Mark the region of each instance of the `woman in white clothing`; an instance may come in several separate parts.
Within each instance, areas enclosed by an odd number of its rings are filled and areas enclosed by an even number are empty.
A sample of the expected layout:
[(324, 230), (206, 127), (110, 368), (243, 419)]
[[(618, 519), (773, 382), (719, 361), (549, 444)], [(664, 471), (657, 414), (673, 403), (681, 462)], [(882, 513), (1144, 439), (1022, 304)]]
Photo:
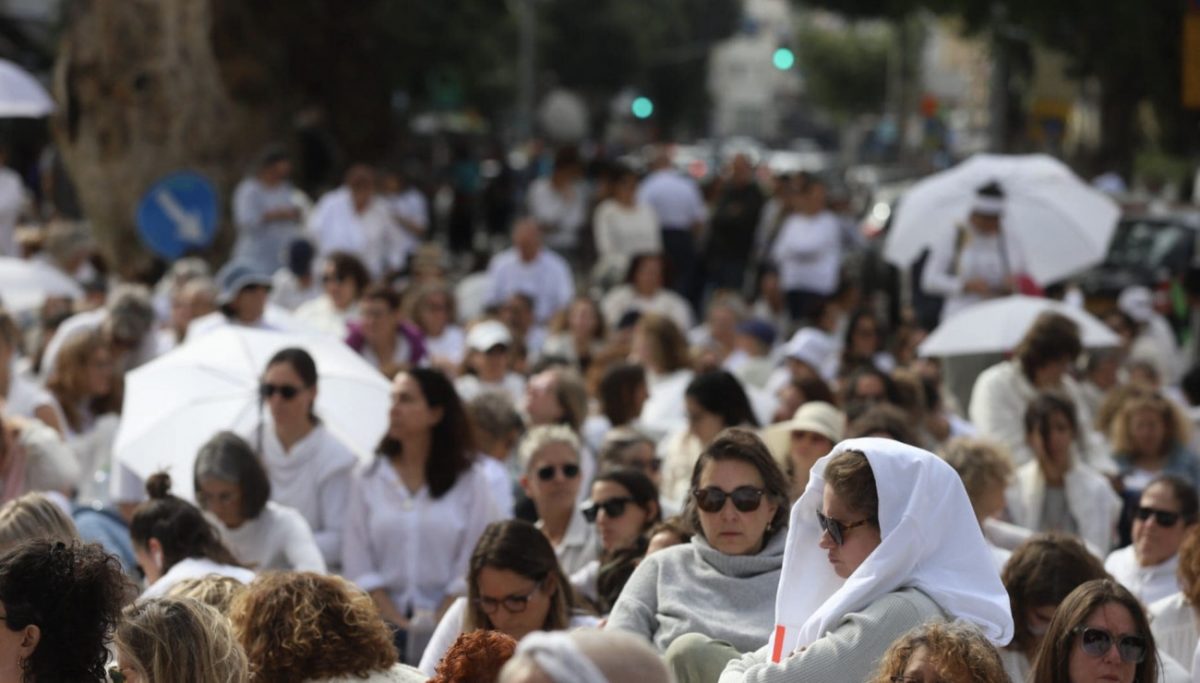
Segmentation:
[(341, 339), (346, 336), (349, 324), (360, 319), (360, 298), (371, 281), (370, 273), (358, 257), (349, 253), (336, 251), (326, 255), (321, 276), (323, 295), (298, 307), (295, 312), (295, 318), (318, 331)]
[(1147, 611), (1151, 621), (1151, 629), (1158, 649), (1186, 667), (1194, 662), (1197, 650), (1197, 641), (1200, 636), (1200, 612), (1197, 608), (1200, 604), (1200, 531), (1194, 529), (1188, 533), (1179, 550), (1178, 576), (1181, 587), (1181, 591), (1147, 605)]
[(1011, 521), (1035, 532), (1058, 531), (1078, 536), (1100, 556), (1104, 556), (1112, 545), (1121, 510), (1121, 499), (1114, 491), (1108, 479), (1075, 456), (1073, 447), (1078, 430), (1075, 405), (1064, 395), (1052, 391), (1038, 395), (1028, 406), (1025, 417), (1027, 445), (1034, 457), (1016, 470), (1014, 479), (1007, 492), (1007, 504)]
[(463, 329), (456, 324), (456, 309), (454, 295), (446, 285), (439, 283), (430, 283), (419, 286), (408, 307), (408, 316), (423, 334), (427, 354), (431, 364), (453, 375), (464, 360), (466, 352), (466, 341)]
[(681, 427), (686, 426), (686, 414), (684, 402), (684, 394), (694, 375), (686, 339), (680, 329), (667, 317), (649, 313), (641, 316), (634, 329), (629, 362), (645, 366), (648, 394), (640, 415), (640, 424), (653, 436), (661, 438)]
[(635, 255), (630, 262), (625, 283), (609, 291), (602, 301), (602, 307), (605, 317), (612, 321), (620, 320), (627, 312), (634, 311), (645, 314), (653, 313), (669, 317), (680, 329), (689, 330), (693, 323), (693, 312), (686, 300), (666, 287), (668, 278), (665, 272), (666, 267), (663, 254), (656, 252), (647, 252)]
[(270, 479), (272, 501), (298, 511), (308, 523), (327, 566), (332, 568), (340, 565), (344, 519), (349, 502), (352, 473), (358, 459), (348, 445), (325, 428), (313, 411), (318, 389), (318, 371), (314, 360), (305, 350), (293, 347), (280, 350), (268, 361), (260, 386), (260, 398), (268, 410), (271, 420), (259, 426), (250, 442), (256, 446)]
[(541, 352), (542, 358), (561, 358), (583, 374), (587, 372), (593, 359), (603, 348), (606, 336), (606, 327), (604, 317), (595, 301), (588, 296), (578, 296), (570, 305), (566, 313), (552, 328), (552, 334), (546, 339)]
[(249, 584), (255, 573), (240, 566), (235, 557), (221, 541), (219, 533), (195, 506), (169, 493), (171, 483), (168, 475), (159, 472), (147, 479), (146, 488), (149, 499), (137, 507), (130, 523), (130, 534), (137, 563), (146, 580), (147, 587), (142, 594), (142, 599), (161, 597), (173, 586), (182, 580), (213, 574), (227, 576)]
[(793, 508), (786, 555), (778, 593), (774, 634), (768, 646), (730, 662), (720, 677), (721, 683), (777, 683), (816, 680), (866, 680), (893, 641), (917, 624), (947, 617), (973, 622), (994, 645), (1009, 642), (1014, 627), (1006, 593), (989, 560), (988, 550), (959, 477), (949, 465), (926, 451), (885, 439), (864, 438), (845, 441), (814, 465), (806, 492)]
[(599, 203), (594, 211), (593, 224), (597, 262), (593, 274), (593, 281), (605, 288), (615, 282), (626, 272), (631, 259), (639, 253), (660, 252), (663, 248), (657, 215), (649, 204), (637, 202), (638, 177), (629, 166), (619, 165), (612, 171), (612, 197)]
[(538, 517), (537, 526), (549, 540), (565, 573), (570, 576), (598, 557), (599, 543), (591, 526), (587, 524), (579, 510), (578, 501), (582, 484), (581, 445), (575, 433), (566, 425), (551, 425), (532, 428), (521, 441), (518, 452), (523, 474), (520, 479), (520, 485), (534, 505)]
[(195, 495), (199, 506), (213, 518), (223, 540), (242, 564), (260, 570), (289, 570), (325, 572), (326, 565), (307, 522), (296, 510), (269, 501), (270, 483), (266, 472), (251, 448), (242, 438), (231, 432), (221, 432), (209, 440), (198, 452), (194, 468)]
[(493, 501), (486, 475), (474, 465), (474, 451), (468, 418), (451, 381), (440, 371), (416, 368), (397, 375), (393, 382), (389, 427), (370, 466), (356, 473), (346, 523), (343, 551), (343, 573), (370, 594), (383, 617), (406, 633), (415, 614), (441, 614), (456, 597), (466, 592), (465, 577), (471, 551), (487, 524), (504, 517)]
[(468, 595), (455, 601), (437, 627), (418, 668), (432, 677), (443, 656), (459, 634), (480, 630), (496, 630), (519, 640), (534, 631), (555, 631), (594, 624), (596, 620), (578, 613), (574, 594), (549, 542), (537, 528), (524, 521), (511, 520), (491, 524), (481, 537), (472, 555), (467, 579)]
[(997, 570), (1002, 570), (1011, 555), (1009, 550), (998, 545), (988, 534), (988, 522), (1004, 511), (1006, 505), (1005, 492), (1012, 478), (1013, 469), (1010, 458), (1005, 450), (997, 444), (988, 440), (959, 437), (948, 442), (939, 454), (959, 474), (969, 498), (976, 517), (980, 524)]
[(1178, 592), (1182, 587), (1177, 579), (1178, 552), (1184, 538), (1196, 525), (1200, 508), (1196, 490), (1190, 483), (1172, 475), (1164, 475), (1152, 481), (1144, 490), (1133, 513), (1132, 535), (1133, 543), (1110, 553), (1105, 561), (1105, 569), (1144, 603), (1149, 604)]
[(25, 417), (38, 419), (62, 433), (62, 426), (55, 408), (55, 400), (48, 392), (32, 382), (22, 377), (16, 370), (15, 359), (20, 347), (20, 331), (11, 314), (0, 308), (0, 397), (4, 402), (4, 415)]

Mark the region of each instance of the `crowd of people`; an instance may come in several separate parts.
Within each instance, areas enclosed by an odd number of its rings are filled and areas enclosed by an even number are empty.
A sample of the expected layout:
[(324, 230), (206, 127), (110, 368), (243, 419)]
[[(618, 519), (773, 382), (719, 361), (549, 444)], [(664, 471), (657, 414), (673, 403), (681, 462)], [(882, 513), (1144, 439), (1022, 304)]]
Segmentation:
[[(1200, 680), (1200, 456), (1190, 430), (1200, 414), (1200, 374), (1143, 287), (1126, 290), (1105, 318), (1121, 345), (1087, 349), (1074, 319), (1051, 311), (1034, 319), (1011, 354), (986, 360), (923, 357), (920, 316), (889, 317), (896, 291), (865, 291), (850, 266), (863, 247), (816, 174), (768, 177), (739, 155), (713, 187), (703, 190), (659, 152), (645, 174), (617, 163), (587, 164), (569, 148), (528, 188), (507, 247), (474, 272), (460, 273), (430, 230), (430, 204), (403, 174), (353, 164), (342, 185), (308, 206), (289, 183), (286, 154), (266, 153), (232, 198), (237, 245), (215, 274), (204, 260), (183, 258), (151, 285), (106, 281), (80, 225), (54, 225), (22, 255), (90, 283), (82, 299), (49, 298), (37, 309), (0, 312), (0, 681), (403, 681), (797, 683), (808, 681), (1054, 683)], [(260, 417), (253, 426), (218, 425), (193, 455), (189, 490), (175, 490), (167, 473), (145, 474), (116, 447), (129, 371), (154, 365), (219, 329), (276, 334), (280, 347), (251, 377)], [(917, 285), (944, 302), (941, 318), (1021, 289), (1020, 255), (1005, 238), (1003, 187), (981, 186), (956, 243), (935, 248)], [(390, 389), (390, 402), (372, 406), (387, 424), (372, 452), (364, 453), (317, 408), (329, 380), (310, 342), (332, 338)]]

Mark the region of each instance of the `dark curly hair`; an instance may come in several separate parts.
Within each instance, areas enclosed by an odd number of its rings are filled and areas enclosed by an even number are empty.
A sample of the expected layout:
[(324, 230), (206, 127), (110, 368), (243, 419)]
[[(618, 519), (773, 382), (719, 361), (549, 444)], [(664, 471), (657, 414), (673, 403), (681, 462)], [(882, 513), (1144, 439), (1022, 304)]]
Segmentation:
[(117, 625), (123, 606), (134, 595), (119, 562), (97, 544), (67, 544), (36, 539), (19, 545), (0, 558), (0, 599), (6, 611), (5, 628), (17, 632), (33, 624), (40, 630), (40, 638), (32, 654), (22, 662), (23, 679), (29, 681), (106, 681), (105, 667), (109, 656), (106, 644)]
[(470, 681), (474, 683), (494, 683), (498, 678), (500, 670), (515, 652), (517, 641), (503, 632), (492, 630), (479, 630), (460, 634), (448, 650), (437, 667), (435, 676), (428, 683), (456, 683), (460, 681)]
[(372, 672), (389, 669), (399, 660), (392, 633), (369, 596), (341, 577), (305, 572), (273, 572), (260, 575), (234, 599), (230, 615), (234, 630), (248, 657), (251, 679), (276, 683), (300, 683), (308, 680), (352, 676), (364, 678)]

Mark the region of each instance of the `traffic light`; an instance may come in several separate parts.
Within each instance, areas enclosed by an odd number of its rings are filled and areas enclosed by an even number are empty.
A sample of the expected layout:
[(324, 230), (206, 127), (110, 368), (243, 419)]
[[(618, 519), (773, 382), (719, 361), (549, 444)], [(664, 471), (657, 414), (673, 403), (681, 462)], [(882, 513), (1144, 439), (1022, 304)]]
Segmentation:
[(795, 63), (795, 54), (790, 48), (784, 47), (778, 47), (773, 54), (773, 64), (778, 70), (785, 71), (791, 69)]
[(640, 119), (647, 119), (653, 114), (654, 106), (650, 99), (644, 96), (639, 96), (634, 99), (631, 104), (631, 111), (634, 117)]

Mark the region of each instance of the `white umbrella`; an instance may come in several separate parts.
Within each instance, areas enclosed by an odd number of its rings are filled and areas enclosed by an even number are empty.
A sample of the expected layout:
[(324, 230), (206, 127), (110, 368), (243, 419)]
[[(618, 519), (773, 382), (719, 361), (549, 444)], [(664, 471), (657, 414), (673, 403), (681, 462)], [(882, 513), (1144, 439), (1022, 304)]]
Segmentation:
[(383, 375), (342, 342), (331, 337), (267, 331), (231, 326), (209, 332), (128, 373), (120, 427), (113, 448), (119, 460), (143, 478), (165, 469), (173, 479), (173, 493), (192, 498), (192, 471), (197, 450), (215, 433), (225, 429), (249, 436), (260, 420), (259, 381), (269, 358), (282, 348), (297, 346), (311, 353), (318, 369), (318, 395), (315, 411), (326, 427), (340, 436), (365, 459), (369, 457), (388, 427), (389, 385)]
[(1075, 321), (1079, 327), (1083, 346), (1090, 348), (1114, 347), (1120, 345), (1120, 338), (1100, 320), (1084, 310), (1050, 299), (1015, 295), (971, 305), (943, 322), (919, 345), (918, 350), (921, 356), (952, 356), (1011, 351), (1019, 343), (1038, 316), (1047, 311), (1059, 313)]
[(900, 198), (884, 247), (884, 257), (901, 268), (911, 265), (927, 247), (954, 241), (957, 227), (966, 221), (978, 188), (992, 181), (999, 183), (1005, 191), (1003, 227), (1022, 255), (1028, 275), (1041, 286), (1058, 281), (1101, 262), (1106, 254), (1120, 214), (1118, 206), (1107, 196), (1086, 184), (1062, 163), (1046, 155), (1009, 156), (979, 154), (950, 169), (933, 175), (917, 183)]
[(28, 72), (11, 61), (0, 59), (0, 117), (43, 117), (52, 113), (55, 109), (54, 101), (41, 84)]
[(0, 257), (0, 304), (9, 310), (21, 311), (39, 308), (47, 297), (63, 297), (74, 299), (82, 298), (84, 294), (82, 287), (73, 279), (61, 271), (45, 263), (9, 257)]

